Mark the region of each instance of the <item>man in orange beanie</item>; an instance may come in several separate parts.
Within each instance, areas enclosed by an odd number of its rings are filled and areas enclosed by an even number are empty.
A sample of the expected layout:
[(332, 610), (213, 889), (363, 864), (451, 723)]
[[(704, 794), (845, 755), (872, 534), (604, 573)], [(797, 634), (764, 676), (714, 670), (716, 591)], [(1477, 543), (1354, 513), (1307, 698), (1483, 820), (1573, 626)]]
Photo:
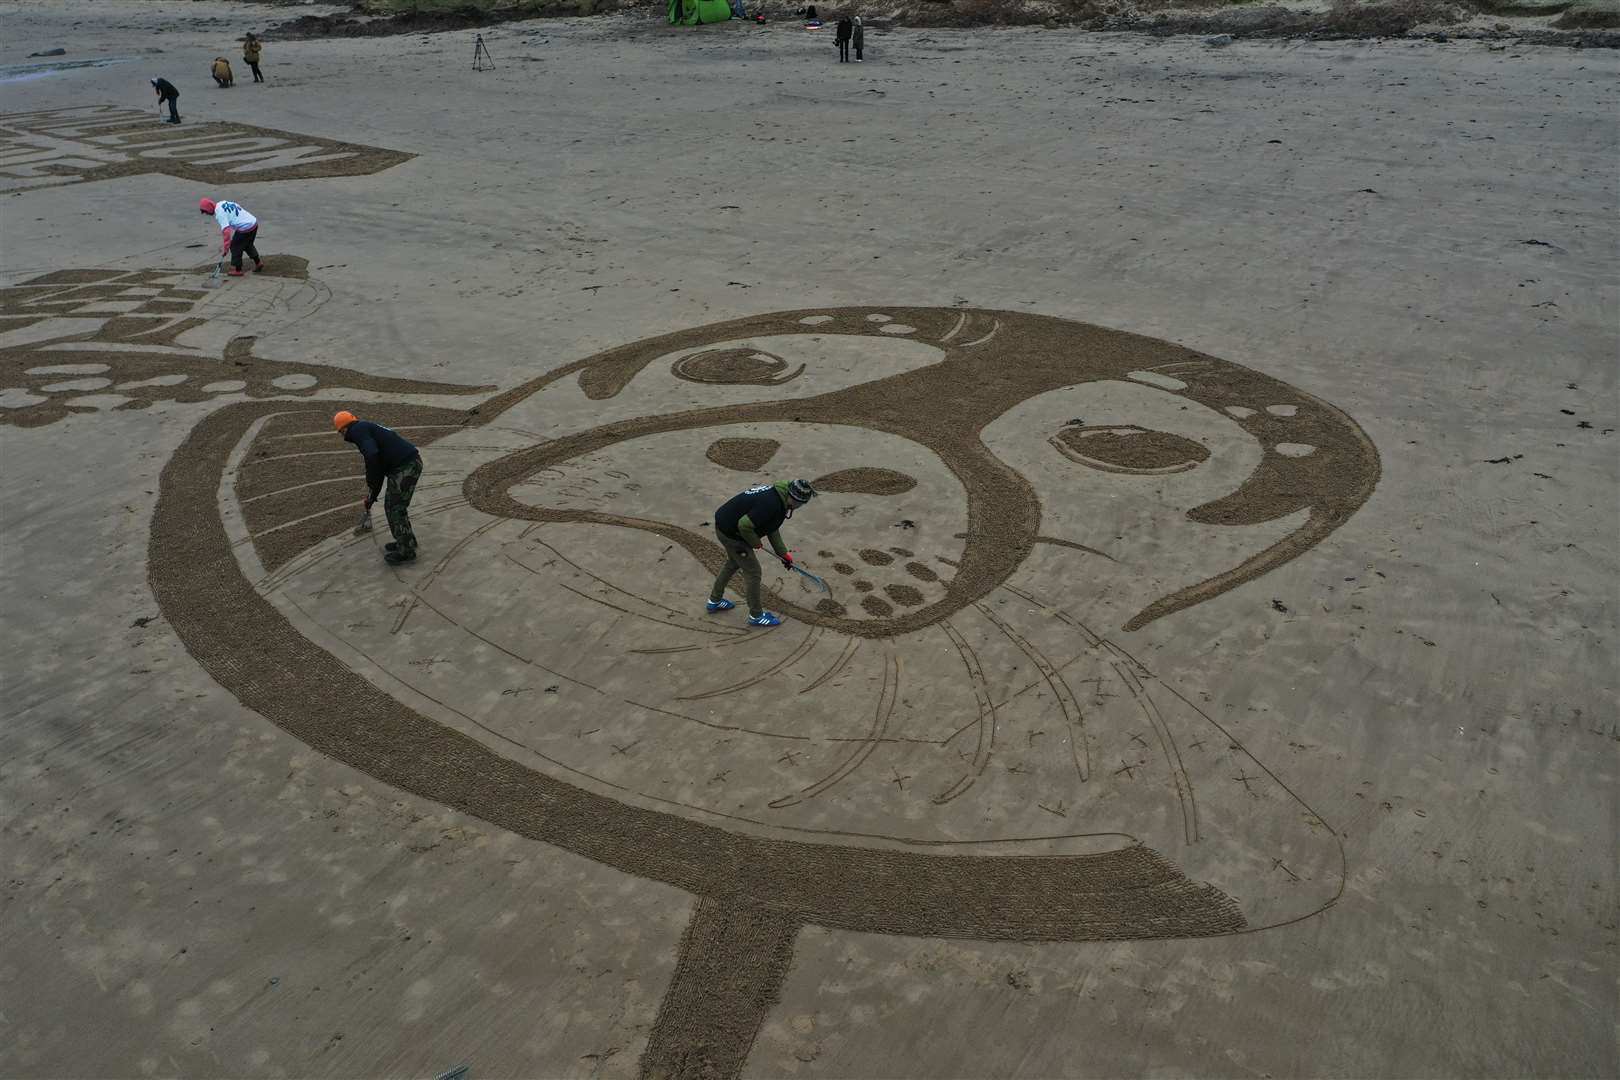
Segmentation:
[(358, 419), (351, 411), (340, 411), (334, 417), (334, 426), (347, 442), (354, 444), (364, 457), (368, 492), (363, 505), (368, 512), (386, 481), (387, 491), (384, 501), (386, 519), (394, 541), (385, 545), (385, 559), (391, 566), (409, 562), (416, 558), (417, 542), (409, 519), (408, 508), (423, 469), (418, 449), (393, 430), (383, 425)]

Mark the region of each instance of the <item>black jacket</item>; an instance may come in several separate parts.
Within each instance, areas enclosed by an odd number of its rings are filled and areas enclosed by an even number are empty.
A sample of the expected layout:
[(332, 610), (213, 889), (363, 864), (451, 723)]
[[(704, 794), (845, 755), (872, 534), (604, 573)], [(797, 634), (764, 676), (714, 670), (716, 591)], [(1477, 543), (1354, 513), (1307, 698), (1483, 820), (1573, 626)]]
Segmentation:
[(840, 43), (849, 41), (853, 32), (853, 24), (851, 19), (847, 18), (842, 18), (837, 22), (835, 42)]
[(356, 419), (343, 430), (343, 438), (357, 447), (365, 458), (367, 484), (372, 500), (377, 498), (387, 474), (419, 457), (419, 450), (415, 446), (391, 429), (381, 424)]
[(154, 81), (155, 89), (159, 97), (165, 100), (178, 97), (178, 90), (170, 83), (165, 79), (159, 78)]
[[(741, 532), (740, 523), (745, 516), (755, 536), (762, 539), (775, 536), (788, 515), (786, 500), (776, 485), (761, 485), (748, 489), (729, 500), (716, 511), (714, 520), (717, 530), (726, 536), (740, 541), (749, 542), (749, 538)], [(779, 542), (773, 542), (773, 546), (779, 546)]]

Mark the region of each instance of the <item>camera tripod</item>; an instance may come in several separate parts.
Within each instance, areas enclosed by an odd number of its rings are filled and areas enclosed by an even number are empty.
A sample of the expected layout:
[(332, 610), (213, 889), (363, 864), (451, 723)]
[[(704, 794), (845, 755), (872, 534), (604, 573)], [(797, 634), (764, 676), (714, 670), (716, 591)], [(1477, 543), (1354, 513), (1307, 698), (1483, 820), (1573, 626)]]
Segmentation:
[(473, 70), (478, 71), (484, 70), (484, 65), (487, 63), (489, 69), (493, 70), (495, 66), (493, 59), (481, 35), (476, 35)]

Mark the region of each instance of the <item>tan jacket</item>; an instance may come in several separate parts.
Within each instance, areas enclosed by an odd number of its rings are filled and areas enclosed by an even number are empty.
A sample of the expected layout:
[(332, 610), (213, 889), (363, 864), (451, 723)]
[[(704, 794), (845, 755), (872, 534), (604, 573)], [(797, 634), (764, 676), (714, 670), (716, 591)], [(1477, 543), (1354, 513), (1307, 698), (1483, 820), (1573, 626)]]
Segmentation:
[(245, 41), (243, 47), (243, 57), (244, 61), (250, 64), (255, 64), (260, 60), (261, 46), (261, 42), (255, 39), (250, 41)]
[(233, 77), (229, 62), (222, 58), (218, 58), (213, 62), (212, 69), (213, 78), (220, 80), (231, 81)]

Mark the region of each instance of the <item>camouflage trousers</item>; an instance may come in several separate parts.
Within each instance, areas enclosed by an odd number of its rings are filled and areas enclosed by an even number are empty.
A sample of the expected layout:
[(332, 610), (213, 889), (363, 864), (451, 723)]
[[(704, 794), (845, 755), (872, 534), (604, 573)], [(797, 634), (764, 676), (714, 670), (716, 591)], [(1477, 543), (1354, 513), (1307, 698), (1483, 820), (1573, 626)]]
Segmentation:
[(384, 507), (387, 523), (400, 555), (412, 556), (416, 553), (417, 543), (407, 510), (423, 470), (422, 460), (418, 457), (387, 474)]
[(716, 534), (726, 554), (727, 560), (715, 580), (711, 590), (710, 600), (717, 602), (723, 599), (726, 588), (734, 575), (740, 570), (744, 577), (746, 599), (750, 615), (757, 616), (763, 611), (761, 594), (762, 574), (760, 563), (752, 548), (746, 542), (726, 535), (717, 528)]

